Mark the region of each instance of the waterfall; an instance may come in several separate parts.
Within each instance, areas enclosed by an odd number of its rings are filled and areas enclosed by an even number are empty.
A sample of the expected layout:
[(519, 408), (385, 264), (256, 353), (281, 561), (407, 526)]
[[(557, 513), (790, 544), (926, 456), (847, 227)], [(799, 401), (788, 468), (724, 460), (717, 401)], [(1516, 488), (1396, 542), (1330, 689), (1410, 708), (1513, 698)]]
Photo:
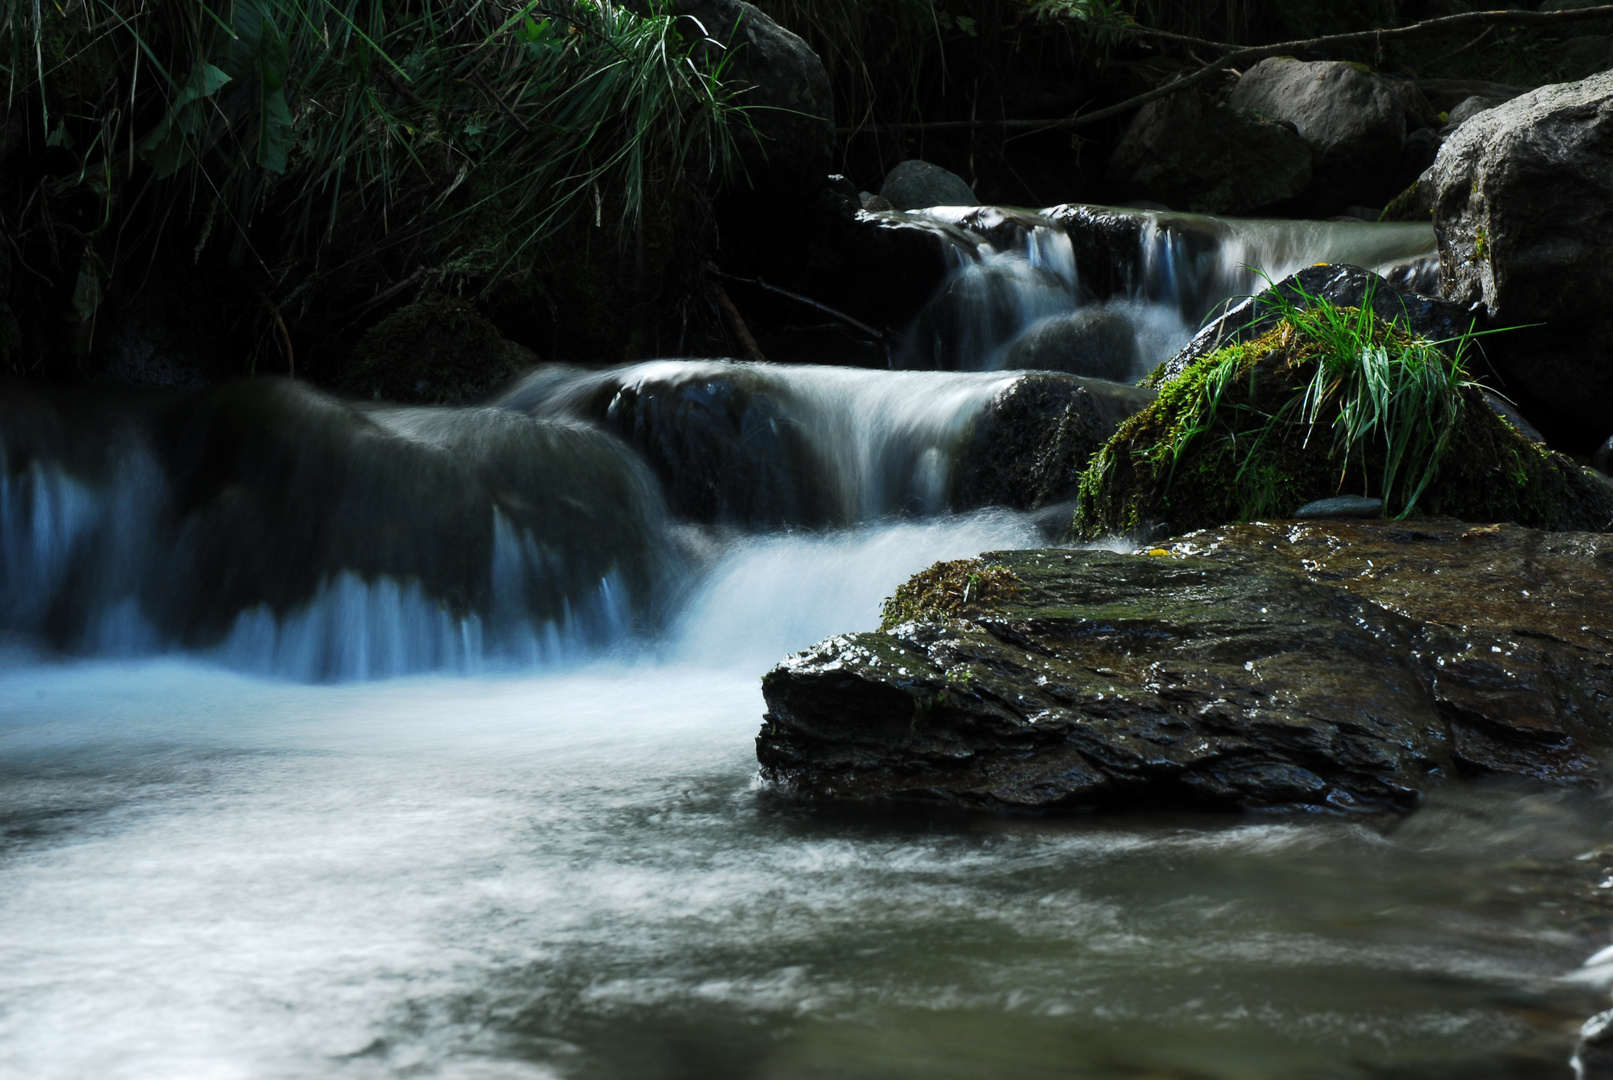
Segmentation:
[(931, 221), (950, 254), (954, 270), (907, 334), (897, 358), (900, 367), (931, 370), (1043, 369), (1131, 382), (1177, 352), (1207, 318), (1226, 305), (1314, 263), (1352, 263), (1376, 271), (1399, 287), (1424, 293), (1435, 290), (1438, 265), (1432, 226), (1415, 223), (1220, 219), (1201, 215), (1069, 205), (1034, 213), (986, 208), (940, 208), (897, 215)]
[(0, 425), (0, 608), (8, 636), (74, 653), (136, 655), (179, 649), (214, 657), (231, 667), (304, 680), (329, 681), (563, 661), (627, 639), (653, 609), (677, 559), (659, 489), (643, 465), (617, 440), (592, 426), (492, 409), (409, 409), (344, 403), (300, 384), (266, 378), (131, 403), (108, 429), (94, 424), (83, 401), (68, 391), (11, 400)]
[[(344, 401), (301, 384), (270, 378), (151, 396), (0, 386), (0, 624), (11, 643), (81, 655), (134, 656), (179, 651), (244, 671), (306, 681), (374, 679), (424, 671), (467, 672), (571, 663), (613, 649), (638, 649), (689, 623), (688, 599), (710, 575), (734, 581), (740, 551), (752, 566), (788, 563), (791, 530), (815, 529), (830, 551), (883, 550), (879, 537), (995, 505), (1047, 511), (990, 528), (1028, 536), (1068, 521), (1060, 506), (1090, 449), (1150, 397), (1130, 383), (1179, 348), (1204, 316), (1229, 299), (1313, 261), (1350, 261), (1376, 268), (1403, 286), (1424, 287), (1434, 259), (1428, 226), (1231, 220), (1068, 205), (1036, 213), (992, 208), (940, 208), (901, 216), (941, 238), (954, 264), (946, 285), (908, 331), (898, 371), (667, 359), (594, 370), (551, 365), (530, 373), (482, 408), (420, 408)], [(1053, 459), (1041, 454), (1038, 432), (1078, 430)], [(1027, 486), (1018, 463), (1032, 457), (1043, 471)], [(709, 615), (702, 640), (729, 640)]]

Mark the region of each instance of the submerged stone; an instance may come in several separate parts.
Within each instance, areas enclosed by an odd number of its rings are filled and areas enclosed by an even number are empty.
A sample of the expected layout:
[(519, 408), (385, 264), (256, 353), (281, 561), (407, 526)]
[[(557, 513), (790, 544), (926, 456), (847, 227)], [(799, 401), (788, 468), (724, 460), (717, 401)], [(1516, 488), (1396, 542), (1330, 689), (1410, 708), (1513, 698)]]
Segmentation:
[(1605, 776), (1596, 751), (1613, 743), (1613, 646), (1604, 629), (1613, 597), (1613, 536), (1549, 534), (1509, 525), (1471, 527), (1443, 518), (1417, 523), (1281, 523), (1234, 526), (1193, 534), (1138, 554), (1053, 549), (986, 553), (977, 564), (939, 566), (907, 587), (890, 630), (834, 636), (784, 661), (762, 680), (767, 709), (756, 752), (766, 778), (806, 794), (842, 798), (918, 798), (994, 810), (1177, 805), (1354, 812), (1409, 811), (1429, 788), (1459, 776), (1511, 776), (1553, 784), (1598, 786)]

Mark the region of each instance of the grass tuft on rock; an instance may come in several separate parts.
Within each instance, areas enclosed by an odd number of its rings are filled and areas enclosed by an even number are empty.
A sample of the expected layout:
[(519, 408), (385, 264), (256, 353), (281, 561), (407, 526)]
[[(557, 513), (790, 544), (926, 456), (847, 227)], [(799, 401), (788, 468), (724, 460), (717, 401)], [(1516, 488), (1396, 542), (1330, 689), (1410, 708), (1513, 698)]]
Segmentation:
[(1485, 404), (1480, 389), (1465, 377), (1461, 341), (1451, 353), (1370, 311), (1319, 303), (1301, 311), (1289, 305), (1278, 324), (1264, 334), (1205, 356), (1159, 387), (1157, 401), (1127, 421), (1095, 456), (1081, 482), (1071, 533), (1080, 538), (1187, 531), (1232, 522), (1288, 517), (1307, 502), (1348, 493), (1383, 499), (1385, 515), (1403, 518), (1422, 511), (1481, 521), (1511, 520), (1534, 528), (1606, 529), (1613, 521), (1613, 490), (1589, 477), (1575, 463), (1527, 440)]
[(1005, 567), (985, 563), (978, 558), (938, 562), (904, 582), (883, 604), (881, 630), (889, 630), (903, 623), (921, 618), (949, 618), (957, 616), (990, 600), (1008, 596), (1018, 590), (1021, 580)]

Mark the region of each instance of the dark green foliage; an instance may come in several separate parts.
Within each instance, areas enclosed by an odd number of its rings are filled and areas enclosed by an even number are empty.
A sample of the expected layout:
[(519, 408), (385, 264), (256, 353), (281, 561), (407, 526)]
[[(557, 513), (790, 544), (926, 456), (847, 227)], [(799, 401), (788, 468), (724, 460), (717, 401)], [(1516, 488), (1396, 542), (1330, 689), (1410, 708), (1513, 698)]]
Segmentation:
[[(169, 274), (203, 266), (237, 278), (230, 292), (263, 297), (242, 315), (270, 340), (282, 315), (295, 331), (321, 309), (343, 329), (359, 304), (403, 281), (409, 298), (430, 289), (520, 292), (533, 301), (556, 272), (545, 249), (571, 222), (587, 223), (591, 250), (616, 249), (637, 267), (643, 223), (660, 222), (726, 172), (742, 114), (722, 83), (722, 61), (700, 61), (691, 27), (667, 15), (660, 0), (631, 9), (601, 0), (486, 0), (473, 4), (431, 0), (221, 0), (133, 5), (119, 0), (67, 0), (59, 5), (0, 0), (0, 49), (9, 83), (6, 149), (26, 148), (0, 195), (10, 231), (51, 285), (45, 304), (68, 306), (80, 274), (88, 274), (95, 298), (138, 291), (159, 264)], [(92, 328), (99, 313), (93, 299), (61, 314)]]
[(464, 300), (436, 294), (402, 308), (368, 330), (359, 341), (343, 381), (343, 390), (361, 397), (388, 401), (445, 404), (460, 403), (486, 396), (513, 378), (522, 369), (518, 350), (500, 336), (497, 329)]

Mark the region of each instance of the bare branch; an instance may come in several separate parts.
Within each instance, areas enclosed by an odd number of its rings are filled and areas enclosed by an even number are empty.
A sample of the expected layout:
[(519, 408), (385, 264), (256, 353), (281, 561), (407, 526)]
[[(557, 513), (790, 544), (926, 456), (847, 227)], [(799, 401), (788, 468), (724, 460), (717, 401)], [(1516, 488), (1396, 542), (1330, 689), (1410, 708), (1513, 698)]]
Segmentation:
[(1425, 21), (1407, 26), (1332, 35), (1237, 50), (1193, 73), (1178, 78), (1165, 85), (1112, 106), (1090, 113), (1073, 115), (1047, 127), (1080, 127), (1124, 114), (1149, 102), (1188, 88), (1224, 71), (1261, 59), (1300, 52), (1312, 52), (1362, 44), (1380, 45), (1386, 42), (1479, 25), (1547, 26), (1571, 22), (1613, 17), (1613, 4), (1595, 7), (1548, 12), (1506, 10), (1464, 13)]
[[(870, 124), (836, 129), (837, 135), (850, 136), (870, 132), (932, 131), (993, 129), (1031, 131), (1075, 129), (1128, 113), (1145, 104), (1189, 88), (1222, 73), (1265, 58), (1296, 53), (1325, 51), (1354, 45), (1382, 43), (1478, 25), (1494, 29), (1497, 25), (1544, 26), (1613, 17), (1613, 4), (1595, 7), (1552, 12), (1516, 11), (1471, 12), (1434, 19), (1402, 27), (1353, 32), (1247, 48), (1134, 26), (1128, 31), (1141, 36), (1163, 38), (1226, 51), (1222, 58), (1147, 92), (1090, 113), (1079, 112), (1057, 119), (1013, 119)], [(1455, 52), (1477, 45), (1477, 38)]]

